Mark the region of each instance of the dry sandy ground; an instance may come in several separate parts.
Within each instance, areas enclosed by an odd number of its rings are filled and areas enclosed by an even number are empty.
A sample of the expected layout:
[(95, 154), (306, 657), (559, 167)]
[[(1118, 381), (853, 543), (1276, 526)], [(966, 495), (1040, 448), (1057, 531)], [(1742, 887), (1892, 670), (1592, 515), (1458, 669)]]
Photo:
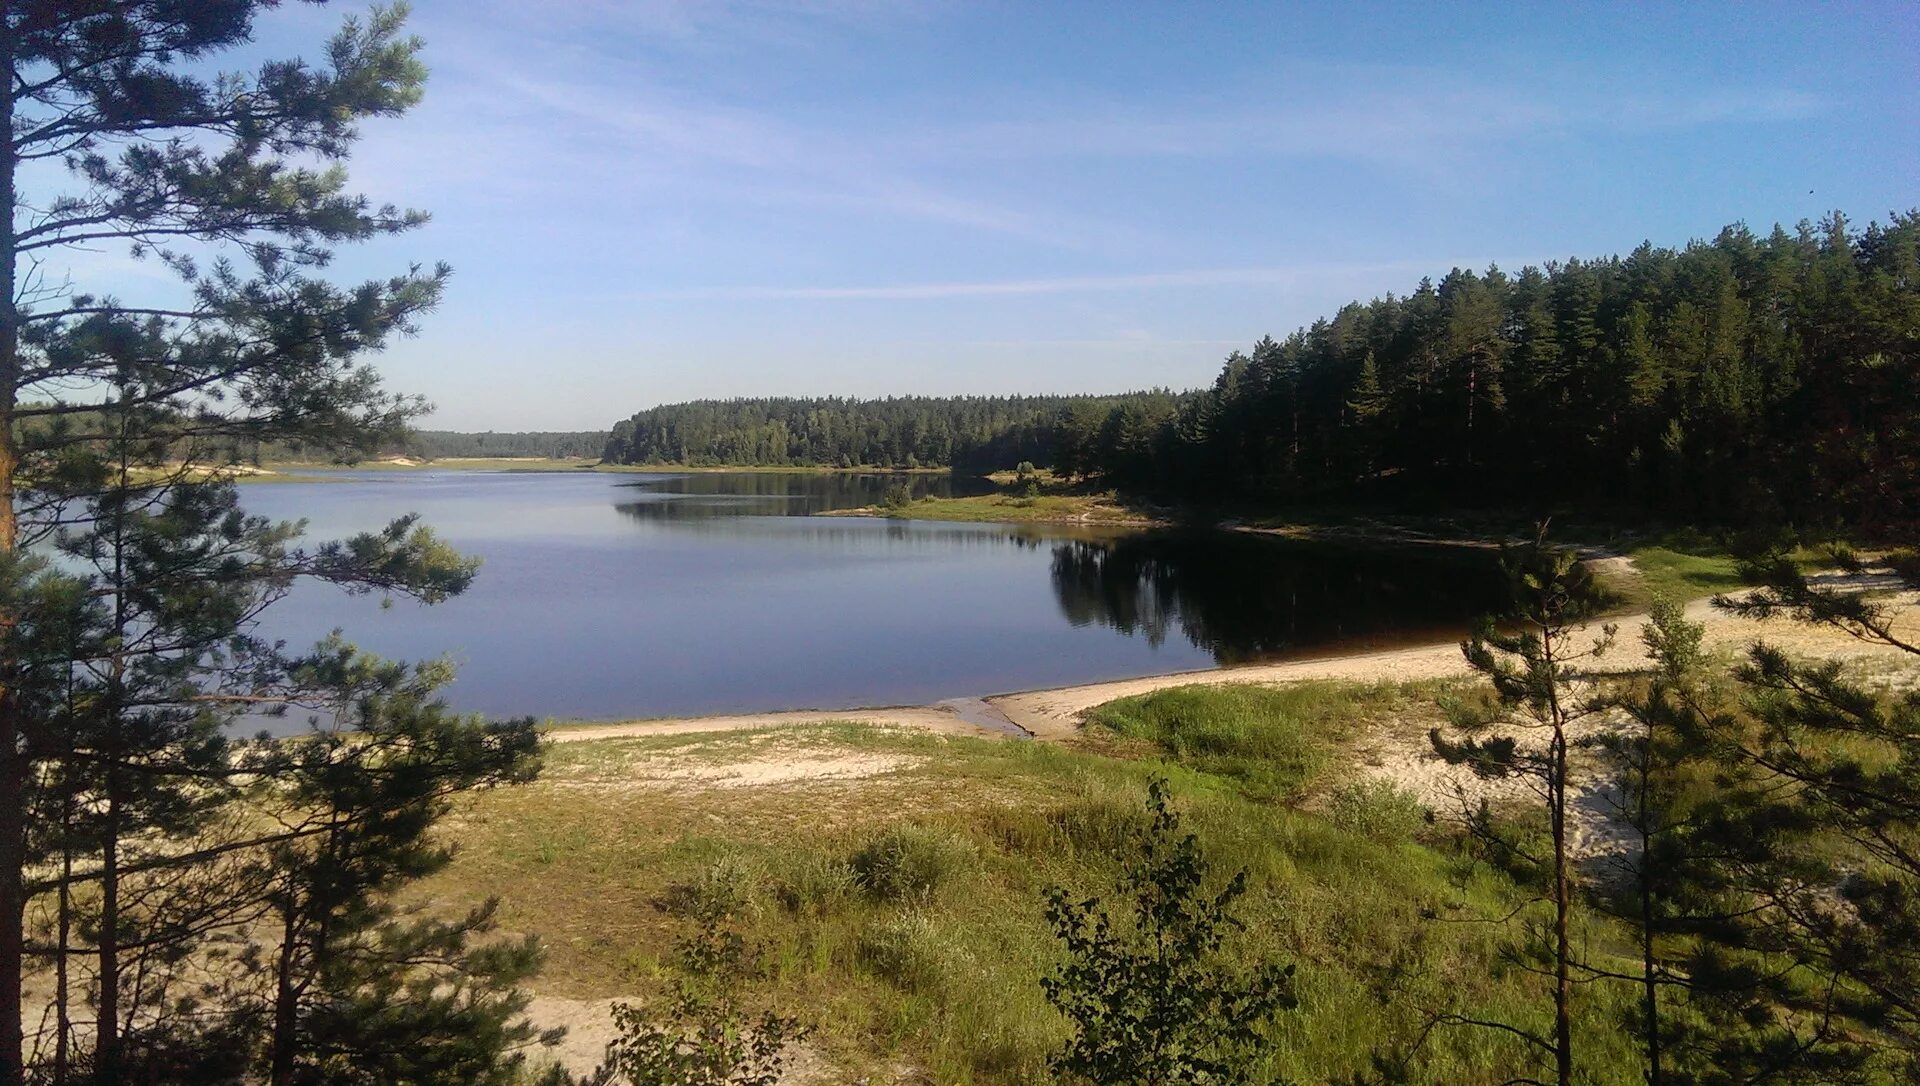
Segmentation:
[[(565, 1027), (568, 1033), (553, 1049), (535, 1050), (530, 1057), (533, 1064), (558, 1063), (577, 1075), (590, 1075), (606, 1054), (606, 1045), (617, 1037), (610, 1015), (613, 1006), (622, 999), (578, 1000), (535, 995), (527, 1009), (527, 1018), (543, 1029)], [(781, 1086), (841, 1086), (848, 1080), (804, 1043), (787, 1049), (785, 1066), (779, 1080)]]
[(555, 726), (547, 735), (554, 742), (569, 742), (628, 737), (674, 735), (765, 729), (828, 722), (844, 722), (923, 729), (952, 734), (977, 735), (1004, 735), (993, 728), (968, 722), (951, 706), (926, 706), (851, 710), (817, 711), (802, 710), (738, 715)]

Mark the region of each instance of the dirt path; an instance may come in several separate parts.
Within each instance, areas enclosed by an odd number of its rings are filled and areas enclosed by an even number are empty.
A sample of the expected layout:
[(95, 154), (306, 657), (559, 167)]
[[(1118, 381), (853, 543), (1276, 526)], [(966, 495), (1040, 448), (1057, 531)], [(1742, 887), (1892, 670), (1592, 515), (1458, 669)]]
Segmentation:
[[(557, 726), (548, 734), (556, 742), (770, 728), (834, 721), (924, 729), (945, 733), (1003, 738), (1021, 732), (1035, 739), (1059, 741), (1076, 734), (1085, 711), (1111, 700), (1185, 685), (1266, 684), (1319, 680), (1397, 683), (1467, 674), (1458, 644), (1451, 641), (1407, 648), (1231, 668), (1201, 670), (975, 698), (954, 699), (928, 706), (850, 710), (794, 711), (695, 718)], [(1705, 624), (1709, 648), (1736, 649), (1760, 638), (1796, 654), (1857, 657), (1896, 656), (1894, 651), (1866, 644), (1833, 630), (1779, 621), (1760, 623), (1720, 612), (1704, 598), (1687, 605), (1688, 618)], [(1620, 626), (1616, 648), (1600, 662), (1600, 670), (1624, 671), (1646, 666), (1638, 634), (1647, 616), (1633, 615), (1611, 619)], [(1920, 594), (1906, 593), (1894, 597), (1901, 611), (1899, 628), (1920, 637)], [(1602, 559), (1626, 564), (1628, 559)]]

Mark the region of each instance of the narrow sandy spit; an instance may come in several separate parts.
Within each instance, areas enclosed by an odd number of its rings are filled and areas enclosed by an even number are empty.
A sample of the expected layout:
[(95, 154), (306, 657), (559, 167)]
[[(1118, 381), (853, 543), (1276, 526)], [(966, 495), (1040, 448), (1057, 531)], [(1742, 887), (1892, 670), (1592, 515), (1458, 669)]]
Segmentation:
[(766, 729), (830, 722), (842, 722), (921, 729), (950, 734), (1006, 737), (1006, 731), (968, 722), (950, 705), (840, 710), (800, 710), (690, 718), (669, 718), (622, 722), (558, 724), (549, 729), (546, 736), (554, 742), (572, 742), (624, 737), (661, 736)]

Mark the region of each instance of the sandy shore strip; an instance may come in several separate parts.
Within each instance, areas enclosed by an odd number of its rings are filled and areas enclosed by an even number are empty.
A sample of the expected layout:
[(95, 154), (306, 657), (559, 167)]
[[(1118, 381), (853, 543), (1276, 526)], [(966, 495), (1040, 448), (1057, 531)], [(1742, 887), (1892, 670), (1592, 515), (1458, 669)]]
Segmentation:
[(968, 721), (953, 706), (937, 705), (930, 706), (829, 710), (793, 710), (748, 714), (571, 724), (557, 723), (547, 730), (547, 737), (554, 742), (572, 742), (625, 737), (677, 735), (767, 729), (833, 722), (922, 729), (951, 734), (1006, 737), (1007, 731)]
[[(1236, 667), (1183, 672), (946, 701), (929, 706), (836, 710), (804, 710), (692, 718), (555, 725), (548, 736), (558, 742), (775, 728), (830, 722), (845, 722), (929, 730), (941, 733), (1006, 738), (1023, 732), (1034, 739), (1058, 741), (1077, 735), (1084, 712), (1112, 700), (1187, 685), (1274, 684), (1307, 681), (1402, 682), (1468, 675), (1458, 642), (1449, 641), (1412, 647)], [(1865, 643), (1835, 630), (1784, 621), (1762, 623), (1725, 613), (1703, 598), (1687, 605), (1688, 619), (1705, 624), (1708, 648), (1735, 649), (1762, 639), (1793, 654), (1829, 657), (1899, 657), (1897, 650)], [(1628, 671), (1646, 667), (1647, 659), (1638, 636), (1647, 616), (1631, 615), (1607, 619), (1619, 627), (1616, 645), (1594, 670)], [(1920, 594), (1906, 592), (1889, 600), (1899, 609), (1898, 630), (1920, 634)]]

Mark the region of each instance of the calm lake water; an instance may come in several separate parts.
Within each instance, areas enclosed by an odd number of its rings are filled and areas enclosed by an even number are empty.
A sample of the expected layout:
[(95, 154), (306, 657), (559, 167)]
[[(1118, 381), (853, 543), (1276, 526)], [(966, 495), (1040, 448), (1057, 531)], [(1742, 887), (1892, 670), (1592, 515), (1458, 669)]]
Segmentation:
[(266, 632), (303, 645), (338, 627), (363, 648), (403, 659), (450, 656), (461, 668), (448, 700), (463, 710), (573, 718), (631, 717), (907, 704), (1450, 636), (1495, 600), (1499, 583), (1488, 555), (1434, 547), (1378, 548), (1292, 542), (1227, 532), (1113, 532), (807, 515), (875, 503), (893, 485), (940, 495), (980, 485), (946, 478), (744, 473), (681, 475), (343, 471), (335, 483), (251, 483), (242, 489), (249, 512), (308, 520), (315, 539), (378, 527), (396, 515), (417, 511), (448, 541), (484, 561), (469, 593), (434, 607), (345, 596), (324, 586), (305, 585), (267, 614)]

